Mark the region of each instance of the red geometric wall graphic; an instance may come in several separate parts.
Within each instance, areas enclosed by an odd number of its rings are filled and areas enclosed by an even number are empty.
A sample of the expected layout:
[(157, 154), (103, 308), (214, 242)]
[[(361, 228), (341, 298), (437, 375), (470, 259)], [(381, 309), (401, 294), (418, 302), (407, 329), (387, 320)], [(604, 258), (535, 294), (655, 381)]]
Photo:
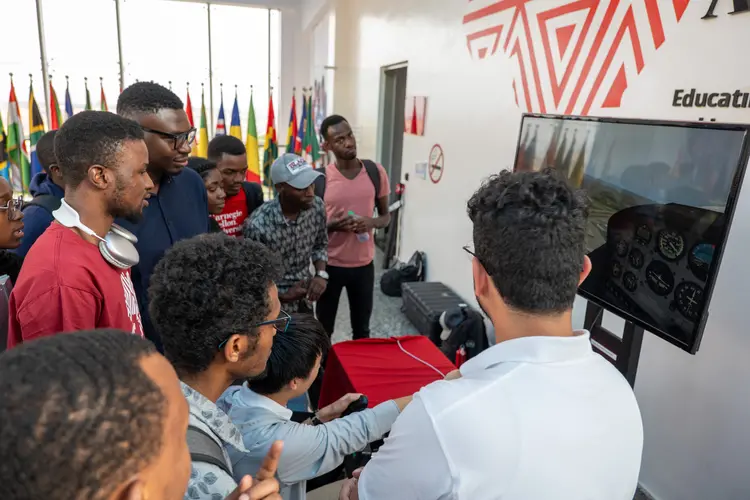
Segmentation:
[(483, 60), (500, 53), (516, 63), (518, 71), (512, 82), (516, 101), (524, 111), (546, 113), (550, 112), (587, 115), (593, 107), (618, 108), (629, 84), (645, 67), (644, 52), (651, 55), (665, 43), (667, 35), (666, 26), (674, 26), (681, 20), (690, 0), (469, 0), (469, 10), (462, 20), (467, 30), (467, 46), (473, 56)]

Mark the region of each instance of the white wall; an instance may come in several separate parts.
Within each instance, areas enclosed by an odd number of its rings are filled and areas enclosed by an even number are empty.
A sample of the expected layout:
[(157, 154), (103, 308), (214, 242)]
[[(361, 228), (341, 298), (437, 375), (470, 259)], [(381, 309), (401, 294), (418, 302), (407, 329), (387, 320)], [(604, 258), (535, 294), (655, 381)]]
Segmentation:
[[(747, 122), (749, 109), (698, 109), (672, 107), (673, 89), (695, 87), (708, 92), (750, 91), (750, 70), (744, 60), (750, 40), (750, 13), (728, 16), (730, 0), (719, 0), (715, 19), (700, 20), (710, 2), (692, 0), (679, 21), (675, 9), (688, 1), (613, 0), (609, 1), (531, 0), (511, 31), (515, 8), (510, 2), (437, 0), (342, 0), (332, 2), (336, 15), (336, 65), (334, 111), (348, 117), (359, 134), (360, 156), (376, 156), (379, 85), (381, 66), (408, 60), (408, 94), (428, 96), (425, 137), (405, 136), (402, 172), (409, 172), (401, 254), (408, 257), (416, 248), (428, 252), (429, 279), (445, 282), (467, 298), (473, 297), (469, 264), (460, 247), (471, 240), (471, 226), (465, 214), (465, 202), (484, 177), (512, 165), (521, 113), (527, 108), (517, 56), (512, 52), (516, 39), (529, 81), (531, 110), (541, 111), (527, 41), (535, 52), (546, 112), (567, 112), (575, 89), (569, 84), (558, 106), (553, 99), (537, 14), (568, 5), (599, 4), (579, 62), (572, 65), (573, 78), (583, 70), (585, 56), (593, 54), (591, 75), (583, 80), (580, 96), (593, 95), (590, 105), (581, 97), (570, 108), (573, 112), (600, 115), (694, 120), (703, 117), (732, 122)], [(636, 388), (644, 420), (646, 440), (640, 481), (659, 500), (750, 499), (750, 479), (745, 469), (750, 460), (750, 398), (746, 397), (750, 374), (750, 340), (746, 332), (745, 295), (750, 285), (750, 268), (744, 262), (744, 251), (750, 246), (750, 191), (741, 199), (713, 299), (703, 343), (697, 356), (690, 356), (649, 334), (644, 342)], [(610, 47), (631, 5), (643, 59), (642, 69), (627, 29), (622, 43), (611, 53), (613, 63), (609, 69), (601, 68), (608, 52), (591, 48), (592, 40), (601, 32), (604, 47)], [(414, 176), (414, 164), (425, 161), (434, 143), (440, 143), (445, 153), (445, 174), (438, 185)], [(559, 28), (574, 23), (572, 47), (588, 10), (554, 18), (550, 24)], [(479, 39), (467, 49), (467, 34), (504, 25), (496, 53), (494, 34)], [(505, 10), (464, 25), (464, 15), (492, 5)], [(648, 6), (659, 5), (665, 42), (660, 44), (659, 28), (651, 27)], [(608, 90), (624, 80), (628, 83), (620, 106)], [(616, 7), (612, 12), (613, 27), (604, 30), (602, 23), (609, 3)], [(578, 322), (586, 304), (581, 299), (575, 308)], [(553, 30), (551, 54), (559, 53)], [(602, 77), (599, 90), (593, 91), (599, 73)], [(528, 23), (528, 38), (524, 33), (524, 18)], [(481, 48), (487, 49), (484, 60), (479, 57)]]

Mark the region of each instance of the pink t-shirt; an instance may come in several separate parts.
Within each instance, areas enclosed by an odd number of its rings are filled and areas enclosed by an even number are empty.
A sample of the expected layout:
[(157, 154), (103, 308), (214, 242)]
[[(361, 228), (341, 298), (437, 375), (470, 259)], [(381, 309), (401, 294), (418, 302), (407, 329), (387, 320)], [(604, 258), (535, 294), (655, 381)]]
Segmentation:
[[(351, 211), (360, 216), (367, 217), (372, 217), (375, 210), (375, 188), (364, 166), (353, 180), (345, 178), (333, 163), (326, 167), (326, 179), (325, 200), (327, 216), (329, 221), (341, 217)], [(370, 238), (367, 242), (360, 242), (355, 233), (334, 232), (329, 233), (328, 264), (337, 267), (361, 267), (370, 264), (374, 257), (374, 239), (371, 231)], [(379, 197), (390, 195), (390, 185), (388, 175), (384, 168), (377, 164), (380, 175)]]

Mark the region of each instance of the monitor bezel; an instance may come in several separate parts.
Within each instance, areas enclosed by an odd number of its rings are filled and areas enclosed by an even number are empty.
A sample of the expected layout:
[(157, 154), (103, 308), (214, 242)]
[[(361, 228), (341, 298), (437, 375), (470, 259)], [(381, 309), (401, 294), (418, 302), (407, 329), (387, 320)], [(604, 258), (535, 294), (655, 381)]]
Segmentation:
[(641, 125), (737, 131), (744, 132), (743, 140), (739, 158), (725, 208), (726, 222), (715, 257), (714, 271), (708, 277), (704, 288), (705, 300), (701, 316), (696, 323), (691, 342), (686, 342), (663, 331), (612, 304), (603, 298), (579, 288), (577, 294), (621, 318), (638, 326), (664, 340), (691, 354), (695, 354), (700, 346), (708, 319), (715, 286), (721, 267), (725, 248), (734, 218), (737, 203), (750, 156), (750, 126), (702, 121), (679, 121), (651, 119), (604, 117), (528, 113), (522, 113), (513, 165), (513, 172), (517, 169), (518, 156), (524, 131), (524, 121), (528, 118), (536, 118), (568, 121)]

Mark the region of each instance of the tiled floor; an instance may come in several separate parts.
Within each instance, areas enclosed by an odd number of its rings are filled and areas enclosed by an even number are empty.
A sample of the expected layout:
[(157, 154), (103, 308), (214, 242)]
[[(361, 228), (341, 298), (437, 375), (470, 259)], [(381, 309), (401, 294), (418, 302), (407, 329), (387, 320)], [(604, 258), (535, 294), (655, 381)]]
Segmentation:
[[(401, 311), (401, 297), (396, 298), (385, 296), (380, 290), (380, 278), (384, 271), (382, 267), (382, 253), (377, 250), (375, 261), (375, 288), (373, 314), (371, 321), (371, 337), (385, 338), (386, 337), (416, 334), (417, 332), (413, 325), (409, 322)], [(352, 334), (348, 302), (346, 293), (342, 293), (337, 316), (335, 332), (333, 336), (333, 343), (351, 339)]]

